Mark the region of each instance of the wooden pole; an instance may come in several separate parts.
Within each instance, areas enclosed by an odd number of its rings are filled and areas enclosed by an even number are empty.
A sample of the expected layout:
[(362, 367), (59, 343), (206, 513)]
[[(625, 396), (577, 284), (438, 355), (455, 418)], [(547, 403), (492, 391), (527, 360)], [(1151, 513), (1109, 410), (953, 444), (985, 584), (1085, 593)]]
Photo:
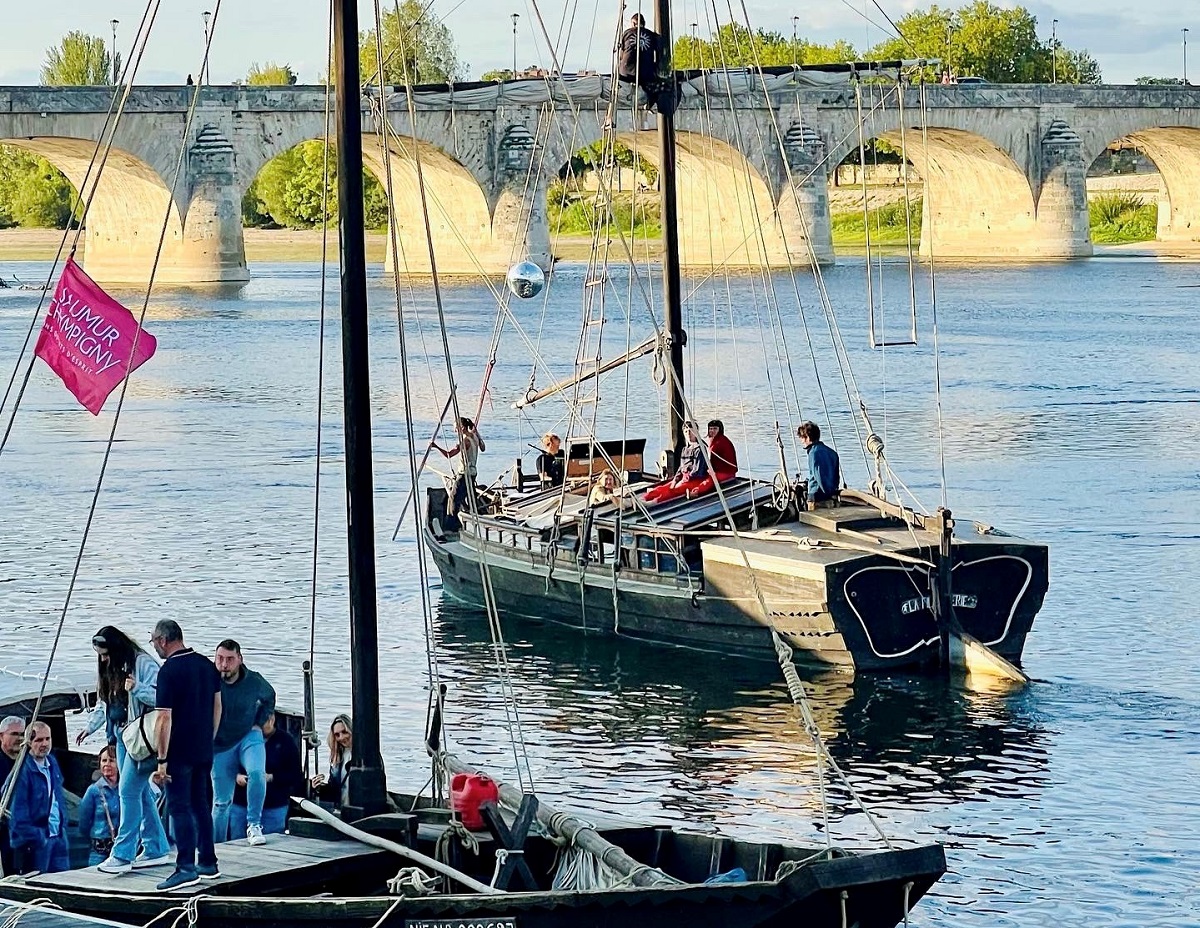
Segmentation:
[(356, 0), (334, 0), (333, 30), (334, 44), (335, 119), (337, 128), (338, 194), (341, 257), (341, 306), (343, 361), (345, 456), (347, 495), (353, 733), (353, 751), (349, 776), (350, 809), (362, 816), (386, 810), (386, 787), (380, 750), (378, 648), (367, 308), (362, 173), (362, 121)]
[(395, 853), (422, 865), (482, 894), (505, 894), (504, 890), (497, 889), (420, 852), (400, 844), (369, 833), (356, 828), (309, 800), (292, 797), (292, 801), (296, 803), (302, 810), (329, 825), (339, 832), (362, 843)]

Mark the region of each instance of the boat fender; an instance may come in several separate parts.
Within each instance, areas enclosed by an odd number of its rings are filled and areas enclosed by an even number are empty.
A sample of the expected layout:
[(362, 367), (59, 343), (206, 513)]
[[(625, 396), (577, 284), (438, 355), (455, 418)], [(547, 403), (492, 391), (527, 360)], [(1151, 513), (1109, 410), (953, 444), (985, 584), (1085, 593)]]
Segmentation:
[(691, 595), (691, 603), (692, 607), (698, 610), (701, 608), (698, 598), (700, 594), (700, 591), (694, 590)]

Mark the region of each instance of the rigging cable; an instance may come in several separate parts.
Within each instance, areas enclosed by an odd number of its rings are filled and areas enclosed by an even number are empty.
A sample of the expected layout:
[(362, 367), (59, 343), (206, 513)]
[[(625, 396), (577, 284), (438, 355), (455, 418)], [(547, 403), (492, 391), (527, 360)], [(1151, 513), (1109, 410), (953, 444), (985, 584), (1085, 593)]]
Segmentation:
[[(0, 412), (7, 404), (21, 364), (21, 359), (28, 347), (52, 284), (68, 238), (72, 239), (71, 256), (75, 255), (84, 218), (88, 214), (111, 150), (117, 127), (123, 114), (162, 0), (149, 0), (145, 8), (131, 47), (132, 55), (123, 68), (108, 108), (102, 129), (79, 187), (79, 198), (75, 206), (81, 211), (73, 237), (70, 221), (61, 239), (44, 284), (0, 404)], [(11, 434), (16, 415), (31, 375), (36, 360), (35, 356), (30, 359), (10, 413), (0, 445), (0, 455), (2, 455)], [(93, 182), (88, 190), (89, 179)]]
[[(100, 498), (132, 372), (132, 361), (136, 354), (138, 343), (147, 312), (174, 202), (168, 198), (148, 281), (118, 398), (85, 522), (46, 666), (32, 713), (27, 726), (27, 731), (38, 719), (76, 585)], [(170, 190), (177, 189), (182, 176), (184, 163), (201, 89), (195, 85), (185, 120)], [(216, 0), (202, 60), (202, 73), (208, 62), (210, 48), (223, 0)], [(0, 819), (8, 809), (17, 777), (10, 777), (0, 799)], [(14, 765), (16, 770), (23, 761), (31, 745), (28, 734), (22, 741), (22, 746)], [(147, 41), (155, 18), (151, 15), (145, 37)], [(156, 15), (159, 0), (153, 0)]]
[[(500, 623), (485, 550), (480, 546), (481, 584), (493, 639), (493, 648), (502, 688), (505, 694), (505, 710), (519, 785), (523, 788), (528, 778), (529, 788), (533, 792), (533, 779), (508, 662), (507, 651)], [(419, 140), (416, 135), (416, 115), (414, 94), (411, 80), (406, 86), (409, 119), (412, 130), (413, 158), (430, 262), (435, 302), (454, 418), (457, 424), (462, 418), (450, 349), (445, 313), (433, 241)], [(467, 464), (465, 451), (460, 443), (461, 464), (471, 513), (480, 512), (474, 478)], [(386, 112), (386, 102), (381, 92), (381, 101), (385, 142), (384, 156), (390, 166), (390, 145), (386, 144), (387, 127), (391, 125)], [(381, 0), (374, 0), (377, 28), (381, 28)], [(419, 521), (419, 507), (414, 507), (415, 517)], [(400, 0), (395, 0), (398, 17)]]
[[(319, 311), (315, 453), (313, 497), (314, 501), (313, 520), (309, 633), (308, 675), (311, 690), (315, 695), (315, 664), (320, 526), (321, 470), (323, 443), (323, 428), (328, 242), (328, 199), (330, 180), (330, 137), (332, 81), (326, 81), (324, 101), (322, 187), (321, 213), (322, 221), (321, 265)], [(314, 710), (311, 718), (306, 718), (306, 729), (304, 733), (305, 767), (310, 776), (320, 772), (319, 752), (320, 740), (317, 733)], [(330, 3), (327, 39), (327, 73), (333, 74), (333, 5)], [(305, 704), (305, 716), (315, 707), (315, 697), (312, 706)], [(311, 770), (308, 762), (311, 756)]]

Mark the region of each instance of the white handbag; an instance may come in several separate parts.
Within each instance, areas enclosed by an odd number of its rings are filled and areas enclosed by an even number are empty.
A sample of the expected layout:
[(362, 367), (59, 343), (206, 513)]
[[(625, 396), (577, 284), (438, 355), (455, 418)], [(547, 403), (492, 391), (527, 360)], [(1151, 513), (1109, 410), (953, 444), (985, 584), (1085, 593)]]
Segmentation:
[(158, 757), (157, 726), (159, 710), (152, 708), (126, 724), (121, 732), (121, 737), (130, 758), (137, 762), (152, 756)]

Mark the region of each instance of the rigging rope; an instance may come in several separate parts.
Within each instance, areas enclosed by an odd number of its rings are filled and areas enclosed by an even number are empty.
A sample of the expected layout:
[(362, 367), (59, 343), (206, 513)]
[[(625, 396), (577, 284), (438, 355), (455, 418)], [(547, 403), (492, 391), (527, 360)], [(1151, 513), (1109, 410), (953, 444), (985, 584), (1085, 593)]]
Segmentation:
[[(38, 719), (76, 585), (102, 490), (132, 372), (132, 366), (147, 312), (174, 202), (169, 199), (166, 206), (139, 316), (117, 402), (82, 534), (38, 694), (14, 768), (18, 769), (29, 750), (31, 727)], [(186, 116), (170, 190), (178, 189), (201, 89), (195, 86)], [(202, 60), (202, 71), (207, 66), (211, 45), (223, 0), (216, 0)], [(10, 777), (0, 800), (0, 819), (9, 807), (17, 777)]]
[[(320, 526), (321, 470), (323, 443), (323, 428), (326, 307), (327, 299), (329, 194), (330, 178), (330, 134), (332, 81), (326, 81), (324, 102), (321, 223), (322, 236), (318, 336), (318, 356), (313, 508), (313, 519), (308, 667), (315, 707), (315, 693), (316, 669), (315, 664)], [(313, 726), (304, 732), (305, 768), (310, 776), (320, 772), (319, 749), (320, 744), (315, 717), (305, 720)], [(327, 36), (327, 73), (333, 74), (333, 5), (330, 3)]]
[[(44, 284), (0, 404), (0, 412), (7, 404), (24, 355), (27, 350), (52, 284), (68, 238), (72, 239), (70, 255), (76, 254), (79, 236), (95, 195), (114, 140), (117, 126), (123, 114), (162, 0), (149, 0), (145, 8), (131, 47), (133, 53), (123, 68), (108, 109), (102, 129), (79, 187), (79, 199), (76, 205), (80, 212), (74, 237), (72, 237), (70, 221), (61, 239)], [(31, 356), (0, 441), (0, 455), (2, 455), (11, 434), (17, 412), (31, 376), (37, 356)]]

